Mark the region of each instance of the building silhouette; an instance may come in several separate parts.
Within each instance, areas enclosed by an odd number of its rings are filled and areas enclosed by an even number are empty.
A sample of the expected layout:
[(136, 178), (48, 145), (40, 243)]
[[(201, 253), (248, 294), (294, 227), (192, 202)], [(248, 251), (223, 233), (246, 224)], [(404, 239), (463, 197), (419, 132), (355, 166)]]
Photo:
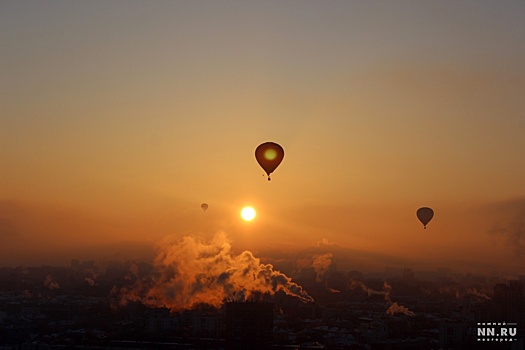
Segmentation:
[(273, 303), (259, 302), (228, 302), (225, 308), (225, 331), (226, 349), (230, 350), (235, 349), (271, 349), (273, 341)]

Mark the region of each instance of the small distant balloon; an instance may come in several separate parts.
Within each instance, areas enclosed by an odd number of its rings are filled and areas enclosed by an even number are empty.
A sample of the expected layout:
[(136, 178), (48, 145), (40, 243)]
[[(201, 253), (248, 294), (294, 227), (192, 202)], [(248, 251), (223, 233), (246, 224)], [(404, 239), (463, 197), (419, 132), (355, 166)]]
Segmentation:
[(206, 203), (203, 203), (201, 204), (201, 208), (205, 213), (208, 208), (208, 204)]
[(434, 215), (434, 210), (428, 207), (422, 207), (418, 209), (416, 214), (418, 218), (424, 226), (424, 229), (426, 229), (426, 225), (430, 222)]
[(284, 150), (279, 144), (272, 142), (265, 142), (257, 147), (255, 151), (255, 156), (258, 163), (263, 168), (266, 173), (268, 177), (268, 181), (271, 181), (270, 175), (279, 165), (282, 161), (284, 157)]

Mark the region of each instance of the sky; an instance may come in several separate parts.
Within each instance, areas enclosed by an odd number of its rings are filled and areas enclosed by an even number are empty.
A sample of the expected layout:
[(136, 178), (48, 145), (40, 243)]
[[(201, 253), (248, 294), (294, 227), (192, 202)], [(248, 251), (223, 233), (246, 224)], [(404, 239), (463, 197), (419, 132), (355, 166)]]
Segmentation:
[[(199, 237), (206, 242), (218, 234), (227, 236), (233, 250), (276, 260), (316, 247), (324, 251), (336, 246), (346, 257), (359, 256), (355, 269), (380, 268), (387, 264), (420, 269), (440, 267), (525, 274), (525, 20), (525, 1), (500, 1), (117, 1), (1, 0), (0, 5), (0, 233), (0, 266), (67, 264), (72, 258), (141, 259), (150, 257), (167, 238)], [(254, 155), (256, 146), (270, 140), (284, 147), (285, 157), (268, 182)], [(431, 206), (436, 214), (425, 231), (415, 215), (417, 208)], [(255, 207), (258, 216), (251, 222), (242, 221), (239, 212), (246, 204)], [(206, 212), (201, 211), (201, 203), (209, 203)]]

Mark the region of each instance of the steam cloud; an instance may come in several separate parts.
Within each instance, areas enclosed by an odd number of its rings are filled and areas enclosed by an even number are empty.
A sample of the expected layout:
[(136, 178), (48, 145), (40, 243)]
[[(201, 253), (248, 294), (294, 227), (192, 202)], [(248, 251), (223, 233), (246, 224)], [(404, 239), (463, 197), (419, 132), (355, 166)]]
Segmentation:
[(445, 286), (441, 286), (438, 290), (440, 294), (449, 295), (454, 295), (456, 299), (461, 299), (467, 296), (475, 297), (477, 299), (483, 301), (487, 301), (492, 299), (488, 295), (478, 290), (478, 288), (472, 287), (468, 287), (460, 285), (449, 285)]
[(356, 280), (351, 280), (349, 284), (349, 289), (352, 290), (359, 288), (365, 292), (368, 296), (375, 295), (381, 295), (385, 296), (385, 301), (390, 301), (390, 298), (388, 294), (390, 293), (391, 289), (390, 285), (388, 285), (385, 281), (384, 284), (384, 288), (387, 284), (388, 288), (388, 291), (386, 287), (385, 290), (381, 291), (377, 291), (366, 286), (363, 282)]
[(113, 295), (120, 299), (121, 304), (130, 301), (140, 301), (146, 305), (153, 307), (166, 307), (174, 311), (190, 309), (200, 304), (206, 304), (218, 307), (225, 301), (236, 301), (257, 300), (263, 295), (272, 295), (279, 291), (298, 298), (305, 303), (314, 301), (301, 287), (284, 274), (273, 269), (272, 264), (263, 264), (249, 251), (244, 251), (236, 256), (232, 254), (230, 245), (225, 235), (221, 233), (216, 235), (209, 243), (187, 236), (178, 242), (166, 244), (159, 253), (154, 263), (155, 271), (154, 277), (142, 281), (138, 275), (138, 271), (131, 271), (136, 282), (129, 288), (113, 289)]
[(389, 305), (386, 311), (387, 315), (393, 315), (397, 313), (402, 313), (408, 316), (414, 317), (415, 313), (404, 306), (400, 305), (396, 302), (392, 302), (390, 297), (392, 289), (391, 285), (385, 281), (383, 283), (383, 291), (374, 290), (366, 286), (362, 281), (352, 280), (349, 285), (349, 289), (352, 290), (359, 288), (365, 292), (366, 292), (368, 296), (375, 295), (383, 295), (385, 300)]
[(100, 276), (100, 272), (98, 271), (94, 268), (88, 268), (83, 271), (89, 276), (85, 276), (84, 281), (91, 286), (95, 286), (97, 283), (96, 281), (99, 276)]
[(51, 290), (58, 289), (60, 288), (59, 283), (55, 281), (53, 277), (51, 275), (47, 275), (43, 282), (45, 287)]
[(316, 282), (321, 282), (324, 278), (325, 273), (327, 272), (332, 260), (331, 260), (333, 256), (330, 252), (325, 254), (319, 255), (314, 255), (312, 265), (317, 275), (316, 278)]
[(474, 296), (482, 300), (491, 300), (491, 298), (485, 294), (481, 292), (480, 292), (475, 288), (469, 288), (467, 291), (467, 295), (469, 295)]
[(386, 311), (387, 314), (392, 315), (393, 315), (397, 313), (402, 313), (408, 316), (414, 317), (415, 315), (415, 313), (407, 308), (401, 305), (400, 305), (396, 302), (395, 302), (390, 305), (390, 306)]

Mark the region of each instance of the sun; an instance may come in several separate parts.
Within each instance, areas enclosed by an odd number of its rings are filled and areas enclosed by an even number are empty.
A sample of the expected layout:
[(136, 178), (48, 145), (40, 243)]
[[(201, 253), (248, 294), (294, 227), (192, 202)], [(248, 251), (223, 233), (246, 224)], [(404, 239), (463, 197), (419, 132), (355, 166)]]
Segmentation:
[(240, 214), (243, 220), (247, 221), (251, 221), (255, 218), (256, 214), (256, 212), (254, 208), (249, 206), (247, 206), (242, 209)]

